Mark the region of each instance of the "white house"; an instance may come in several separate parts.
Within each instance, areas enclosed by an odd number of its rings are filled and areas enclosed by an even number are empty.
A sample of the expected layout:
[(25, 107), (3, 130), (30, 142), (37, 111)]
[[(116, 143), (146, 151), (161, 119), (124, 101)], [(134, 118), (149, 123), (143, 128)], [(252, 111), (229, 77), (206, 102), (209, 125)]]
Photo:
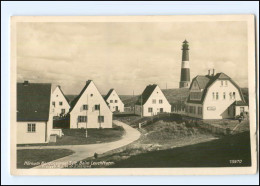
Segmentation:
[(112, 112), (124, 112), (124, 104), (121, 100), (117, 93), (114, 89), (110, 89), (106, 96), (104, 98), (107, 103), (109, 107)]
[(70, 107), (68, 99), (66, 97), (61, 89), (60, 85), (59, 87), (58, 85), (53, 92), (52, 95), (52, 101), (53, 115), (56, 116), (61, 116), (66, 115), (69, 111)]
[(53, 114), (51, 110), (51, 84), (43, 83), (29, 83), (28, 81), (24, 81), (24, 83), (17, 83), (17, 144), (45, 143), (49, 142), (52, 131)]
[(151, 116), (156, 115), (159, 113), (170, 113), (171, 111), (171, 106), (165, 96), (161, 90), (158, 85), (154, 84), (152, 85), (148, 85), (145, 89), (142, 94), (138, 99), (138, 100), (135, 105), (135, 114), (137, 114), (143, 116)]
[(248, 112), (248, 106), (243, 96), (242, 92), (240, 88), (230, 77), (223, 73), (214, 74), (214, 68), (212, 74), (209, 69), (209, 74), (205, 76), (198, 76), (194, 77), (190, 86), (190, 92), (186, 102), (186, 115), (197, 118), (206, 119), (212, 119), (233, 118), (238, 115), (242, 112)]
[(71, 108), (69, 113), (70, 121), (70, 128), (112, 128), (112, 113), (109, 108), (107, 104), (100, 93), (92, 80), (87, 80), (86, 84), (80, 93), (71, 103)]

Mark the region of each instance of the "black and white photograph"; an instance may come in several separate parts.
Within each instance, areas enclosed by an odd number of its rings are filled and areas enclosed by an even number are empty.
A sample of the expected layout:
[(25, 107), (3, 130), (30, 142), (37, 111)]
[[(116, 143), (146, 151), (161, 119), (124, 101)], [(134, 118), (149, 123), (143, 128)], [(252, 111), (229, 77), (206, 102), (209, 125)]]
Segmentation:
[(11, 21), (11, 128), (11, 155), (12, 175), (143, 175), (230, 174), (252, 174), (256, 172), (256, 129), (255, 56), (254, 15), (223, 15), (199, 16), (192, 15), (188, 16), (57, 16), (12, 16)]

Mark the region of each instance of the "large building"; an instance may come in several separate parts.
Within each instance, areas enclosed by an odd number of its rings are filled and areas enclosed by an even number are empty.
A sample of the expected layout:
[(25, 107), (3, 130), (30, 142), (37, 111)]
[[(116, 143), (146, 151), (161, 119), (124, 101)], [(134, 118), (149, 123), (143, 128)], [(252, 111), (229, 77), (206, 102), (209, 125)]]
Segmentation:
[(60, 86), (57, 86), (53, 92), (52, 95), (52, 107), (54, 116), (58, 116), (58, 117), (66, 115), (69, 111), (70, 107), (68, 99), (66, 97), (62, 91)]
[(112, 128), (112, 113), (104, 99), (100, 93), (92, 80), (87, 80), (86, 84), (80, 93), (71, 103), (71, 108), (69, 113), (70, 121), (70, 128)]
[(117, 93), (114, 89), (110, 89), (106, 96), (104, 98), (107, 103), (109, 107), (112, 112), (124, 112), (124, 104)]
[(158, 114), (159, 113), (167, 112), (167, 113), (171, 112), (171, 106), (165, 96), (161, 90), (158, 85), (154, 84), (152, 85), (148, 85), (145, 89), (142, 94), (138, 99), (138, 100), (135, 105), (135, 114), (143, 116), (153, 116)]
[(17, 83), (17, 144), (45, 143), (49, 142), (52, 129), (52, 121), (53, 114), (51, 110), (51, 84), (43, 83), (30, 83), (26, 81), (23, 83)]
[(190, 84), (190, 73), (189, 56), (189, 45), (187, 41), (186, 40), (183, 42), (182, 49), (182, 59), (181, 74), (180, 79), (179, 88), (189, 88)]
[(242, 112), (248, 112), (248, 106), (243, 96), (242, 92), (240, 88), (230, 77), (223, 73), (218, 73), (215, 75), (214, 68), (212, 72), (210, 69), (208, 75), (203, 76), (199, 75), (193, 78), (192, 82), (190, 86), (190, 92), (186, 102), (186, 115), (197, 118), (206, 119), (212, 119), (233, 118), (238, 115)]

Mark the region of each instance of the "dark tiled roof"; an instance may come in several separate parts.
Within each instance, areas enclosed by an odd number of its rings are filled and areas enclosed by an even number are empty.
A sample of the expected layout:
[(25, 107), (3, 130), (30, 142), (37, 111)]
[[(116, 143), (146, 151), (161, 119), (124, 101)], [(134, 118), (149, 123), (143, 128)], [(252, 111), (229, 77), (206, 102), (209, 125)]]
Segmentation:
[(106, 96), (104, 96), (104, 100), (106, 101), (109, 97), (113, 91), (115, 89), (110, 89)]
[(138, 101), (137, 99), (136, 105), (141, 105), (141, 101), (143, 106), (149, 98), (152, 93), (157, 86), (158, 85), (154, 84), (152, 85), (148, 85), (143, 92), (141, 96), (139, 96)]
[(43, 83), (29, 83), (26, 85), (23, 83), (17, 83), (17, 121), (48, 121), (49, 117), (50, 108), (51, 88), (51, 84)]
[[(229, 80), (238, 90), (240, 94), (242, 101), (245, 102), (244, 97), (240, 88), (231, 78), (224, 73), (218, 73), (214, 76), (210, 76), (206, 75), (205, 77), (209, 78), (209, 80), (205, 87), (203, 91), (201, 100), (198, 101), (190, 100), (190, 96), (188, 97), (187, 102), (188, 103), (192, 103), (201, 104), (203, 103), (207, 93), (209, 87), (217, 80)], [(193, 79), (192, 83), (196, 77), (199, 77), (197, 76)], [(190, 87), (191, 89), (191, 86)]]
[(92, 81), (93, 80), (88, 80), (86, 83), (86, 84), (78, 96), (74, 98), (75, 99), (71, 101), (70, 106), (71, 104), (70, 112), (71, 112), (77, 103), (82, 94), (83, 94), (88, 87), (89, 85)]
[[(192, 81), (192, 83), (196, 80), (200, 89), (205, 89), (206, 86), (210, 80), (210, 78), (206, 76), (203, 76), (199, 75), (195, 77)], [(191, 87), (190, 88), (191, 90)]]

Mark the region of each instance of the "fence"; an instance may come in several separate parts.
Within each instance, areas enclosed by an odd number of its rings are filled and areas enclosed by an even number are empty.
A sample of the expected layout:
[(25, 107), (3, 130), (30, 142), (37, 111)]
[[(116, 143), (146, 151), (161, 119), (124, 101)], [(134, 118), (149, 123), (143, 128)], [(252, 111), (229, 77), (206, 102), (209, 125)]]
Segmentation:
[(158, 113), (160, 114), (150, 117), (146, 117), (142, 118), (134, 123), (132, 124), (137, 126), (136, 127), (142, 128), (140, 127), (151, 124), (160, 120), (162, 120), (167, 122), (176, 121), (174, 122), (179, 123), (183, 121), (182, 116), (180, 114), (168, 113)]
[(61, 118), (55, 119), (53, 121), (53, 128), (56, 129), (61, 129), (70, 128), (70, 117), (63, 117), (65, 118)]

